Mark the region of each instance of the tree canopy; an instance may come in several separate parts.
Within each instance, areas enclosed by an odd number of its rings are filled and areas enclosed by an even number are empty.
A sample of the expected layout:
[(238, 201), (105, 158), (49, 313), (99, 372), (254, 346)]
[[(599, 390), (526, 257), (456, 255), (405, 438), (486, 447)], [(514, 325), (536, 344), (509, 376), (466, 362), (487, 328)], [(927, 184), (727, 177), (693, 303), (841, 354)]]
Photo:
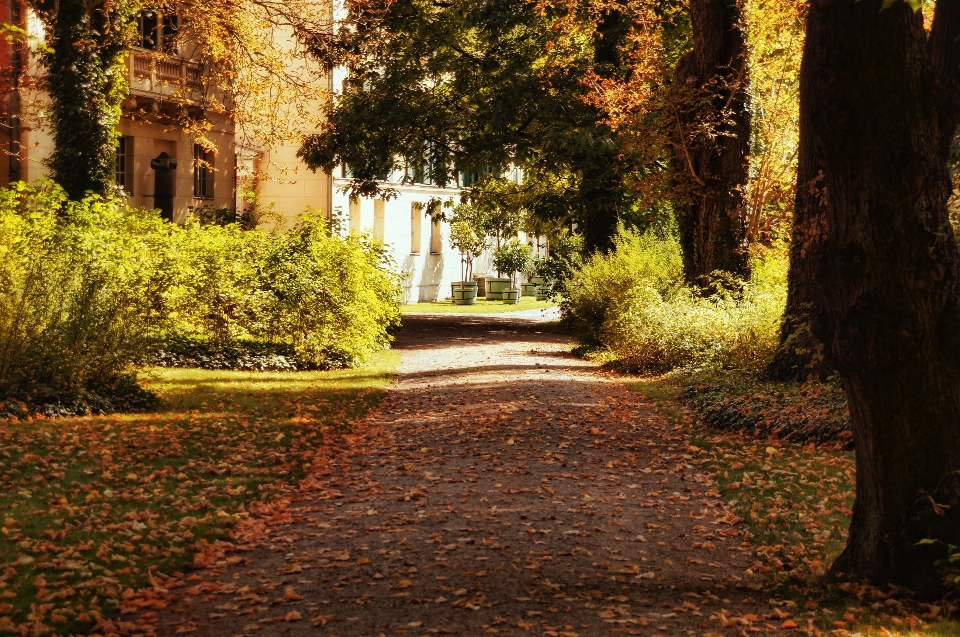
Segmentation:
[(494, 176), (512, 166), (520, 167), (537, 192), (526, 203), (543, 218), (579, 224), (591, 248), (605, 247), (618, 219), (638, 216), (638, 198), (628, 183), (637, 172), (664, 172), (664, 156), (650, 157), (626, 148), (618, 131), (610, 125), (604, 106), (592, 98), (603, 78), (647, 82), (651, 93), (662, 80), (662, 66), (643, 66), (625, 52), (652, 19), (674, 23), (671, 42), (684, 37), (683, 18), (674, 6), (652, 7), (637, 3), (598, 3), (594, 5), (473, 0), (439, 4), (423, 0), (373, 1), (352, 3), (349, 15), (326, 46), (313, 52), (330, 68), (345, 67), (348, 74), (321, 131), (305, 140), (300, 154), (311, 167), (331, 171), (348, 166), (355, 195), (374, 195), (382, 190), (381, 178), (396, 170), (406, 170), (407, 180), (483, 188), (482, 175)]

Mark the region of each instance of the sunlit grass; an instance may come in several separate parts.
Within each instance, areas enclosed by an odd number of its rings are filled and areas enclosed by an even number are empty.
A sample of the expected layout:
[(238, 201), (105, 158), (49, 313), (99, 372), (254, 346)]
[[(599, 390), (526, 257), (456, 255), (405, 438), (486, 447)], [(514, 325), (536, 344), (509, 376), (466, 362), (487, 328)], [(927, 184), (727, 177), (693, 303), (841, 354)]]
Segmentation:
[(524, 310), (543, 309), (554, 307), (555, 303), (551, 301), (538, 301), (533, 297), (521, 297), (519, 304), (514, 305), (506, 304), (501, 301), (490, 301), (479, 297), (474, 305), (456, 305), (450, 300), (439, 302), (431, 302), (411, 304), (401, 306), (401, 313), (462, 313), (467, 314), (515, 312)]
[(148, 387), (157, 391), (165, 402), (160, 412), (0, 423), (0, 467), (4, 488), (0, 494), (0, 510), (3, 520), (0, 560), (12, 566), (0, 584), (0, 632), (28, 622), (42, 622), (62, 634), (87, 628), (99, 615), (111, 613), (125, 589), (144, 584), (150, 572), (167, 574), (183, 567), (205, 543), (220, 537), (245, 516), (248, 503), (266, 498), (303, 478), (319, 448), (342, 439), (351, 422), (379, 404), (400, 360), (396, 351), (380, 352), (362, 369), (317, 372), (241, 372), (182, 369), (145, 369)]

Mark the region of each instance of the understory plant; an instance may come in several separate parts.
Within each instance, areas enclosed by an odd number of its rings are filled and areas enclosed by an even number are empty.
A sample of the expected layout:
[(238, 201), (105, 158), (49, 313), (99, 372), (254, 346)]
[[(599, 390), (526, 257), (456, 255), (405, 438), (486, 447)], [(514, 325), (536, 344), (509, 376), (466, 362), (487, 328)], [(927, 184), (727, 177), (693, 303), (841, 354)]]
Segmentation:
[(166, 248), (174, 229), (152, 212), (124, 209), (115, 201), (91, 195), (81, 201), (68, 201), (65, 191), (50, 183), (32, 188), (21, 182), (0, 190), (0, 395), (80, 393), (101, 390), (129, 375), (130, 364), (150, 349), (166, 318), (164, 297), (169, 290), (172, 261)]
[(316, 368), (342, 367), (361, 363), (374, 351), (388, 345), (399, 322), (400, 279), (381, 242), (361, 233), (344, 238), (332, 233), (328, 222), (319, 214), (303, 215), (293, 228), (283, 232), (243, 231), (238, 224), (218, 225), (187, 224), (172, 235), (179, 264), (167, 297), (170, 315), (167, 333), (205, 338), (221, 343), (249, 339), (291, 344), (300, 360)]
[(752, 278), (735, 286), (717, 286), (706, 295), (702, 289), (684, 285), (679, 244), (672, 235), (658, 235), (652, 231), (643, 234), (621, 229), (611, 253), (594, 255), (576, 273), (578, 285), (572, 286), (564, 307), (583, 344), (605, 348), (627, 369), (657, 372), (683, 367), (713, 366), (758, 369), (775, 350), (779, 325), (786, 299), (786, 258), (772, 251), (763, 257), (753, 259)]

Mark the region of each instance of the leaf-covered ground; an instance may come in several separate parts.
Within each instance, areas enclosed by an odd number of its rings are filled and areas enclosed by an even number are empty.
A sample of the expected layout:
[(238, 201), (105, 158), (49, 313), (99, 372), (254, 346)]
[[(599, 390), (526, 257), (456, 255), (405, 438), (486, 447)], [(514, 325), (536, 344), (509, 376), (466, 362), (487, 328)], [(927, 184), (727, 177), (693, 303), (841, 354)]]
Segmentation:
[(703, 380), (692, 393), (674, 379), (645, 379), (628, 391), (622, 379), (568, 354), (566, 340), (546, 324), (505, 317), (411, 317), (400, 339), (405, 362), (388, 401), (363, 418), (381, 399), (397, 355), (386, 353), (371, 370), (271, 374), (159, 369), (151, 382), (168, 400), (164, 413), (3, 423), (0, 462), (3, 477), (0, 597), (0, 633), (131, 635), (377, 635), (496, 634), (745, 637), (754, 632), (930, 637), (958, 635), (950, 604), (918, 604), (899, 591), (832, 583), (822, 575), (845, 541), (854, 487), (854, 461), (844, 439), (817, 445), (770, 437), (777, 429), (704, 427), (709, 406), (736, 404), (736, 411), (787, 423), (795, 413), (815, 414), (837, 398), (807, 387), (763, 386), (748, 378), (721, 378), (729, 403)]
[(281, 372), (265, 373), (164, 369), (151, 372), (149, 384), (166, 401), (162, 411), (145, 414), (0, 422), (0, 515), (3, 521), (0, 543), (0, 632), (31, 634), (84, 632), (112, 615), (122, 600), (163, 575), (178, 571), (238, 521), (247, 517), (250, 501), (265, 501), (302, 479), (319, 449), (338, 444), (349, 423), (379, 402), (399, 359), (394, 352), (385, 352), (365, 369), (330, 372)]
[[(768, 593), (793, 601), (796, 606), (795, 617), (799, 628), (814, 636), (833, 631), (838, 637), (854, 633), (884, 635), (957, 635), (960, 631), (953, 618), (958, 610), (949, 599), (932, 605), (912, 600), (907, 591), (836, 582), (825, 575), (846, 544), (855, 491), (855, 458), (846, 435), (826, 435), (827, 442), (820, 444), (777, 439), (777, 428), (733, 426), (738, 414), (762, 414), (764, 419), (797, 431), (846, 418), (845, 403), (840, 407), (841, 390), (835, 386), (813, 383), (801, 385), (763, 383), (748, 375), (731, 372), (724, 375), (705, 374), (698, 378), (683, 373), (633, 382), (635, 390), (650, 397), (679, 426), (690, 432), (692, 442), (711, 470), (726, 506), (743, 522), (745, 539), (753, 546), (756, 558), (749, 571), (765, 574)], [(732, 388), (728, 403), (716, 393), (720, 387)], [(728, 414), (715, 429), (717, 413)]]
[(404, 358), (399, 377), (382, 407), (356, 425), (352, 447), (305, 481), (277, 517), (265, 519), (271, 538), (255, 549), (239, 535), (210, 559), (211, 569), (193, 574), (187, 590), (152, 591), (129, 606), (163, 598), (168, 607), (138, 616), (159, 635), (474, 635), (487, 634), (568, 636), (713, 634), (725, 630), (790, 630), (791, 612), (784, 601), (760, 594), (761, 575), (744, 573), (756, 559), (742, 541), (737, 518), (724, 508), (703, 460), (690, 452), (688, 435), (671, 427), (653, 405), (592, 364), (570, 355), (568, 340), (539, 324), (509, 318), (421, 317), (409, 320), (397, 342)]
[(673, 382), (686, 386), (680, 395), (702, 423), (711, 429), (720, 431), (743, 432), (752, 438), (761, 439), (771, 438), (802, 443), (808, 442), (849, 441), (851, 436), (849, 429), (849, 415), (844, 392), (838, 384), (832, 382), (786, 383), (772, 383), (759, 381), (751, 374), (730, 371), (707, 374), (701, 373), (685, 377), (681, 373)]

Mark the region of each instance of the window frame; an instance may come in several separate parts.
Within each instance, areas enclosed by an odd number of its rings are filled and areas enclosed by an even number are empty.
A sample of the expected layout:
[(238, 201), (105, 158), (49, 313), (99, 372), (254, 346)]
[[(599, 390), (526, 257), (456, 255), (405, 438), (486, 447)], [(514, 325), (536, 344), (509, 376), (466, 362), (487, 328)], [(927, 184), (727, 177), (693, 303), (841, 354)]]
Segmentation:
[(430, 255), (438, 255), (442, 254), (443, 247), (442, 238), (442, 229), (441, 222), (438, 218), (437, 220), (432, 220), (431, 226), (430, 247)]
[(115, 158), (116, 164), (114, 170), (115, 183), (120, 188), (129, 196), (134, 196), (134, 136), (119, 135)]
[(347, 228), (348, 232), (361, 232), (362, 214), (361, 201), (359, 197), (352, 197), (349, 199), (348, 210), (348, 224)]
[(204, 147), (199, 144), (194, 144), (193, 161), (193, 199), (212, 200), (215, 198), (215, 155), (213, 151)]
[(386, 203), (386, 199), (374, 199), (374, 209), (373, 230), (374, 238), (380, 241), (385, 241)]
[(170, 53), (175, 55), (179, 52), (173, 47), (177, 35), (182, 28), (180, 17), (176, 14), (166, 15), (160, 11), (151, 9), (143, 9), (138, 17), (138, 47), (144, 50)]

